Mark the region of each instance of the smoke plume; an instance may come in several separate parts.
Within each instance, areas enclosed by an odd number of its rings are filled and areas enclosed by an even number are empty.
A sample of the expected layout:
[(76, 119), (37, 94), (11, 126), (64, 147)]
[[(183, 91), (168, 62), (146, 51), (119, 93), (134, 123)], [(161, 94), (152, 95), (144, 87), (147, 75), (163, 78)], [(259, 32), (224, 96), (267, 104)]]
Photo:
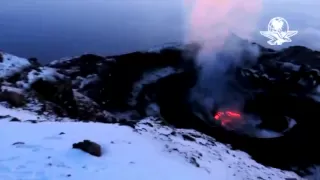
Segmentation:
[(188, 26), (185, 38), (185, 43), (200, 43), (202, 48), (197, 58), (197, 62), (201, 69), (199, 76), (198, 83), (192, 93), (192, 100), (203, 105), (208, 109), (212, 109), (215, 103), (226, 107), (237, 108), (241, 105), (241, 96), (234, 88), (230, 86), (230, 81), (235, 80), (231, 72), (233, 67), (243, 65), (249, 61), (255, 61), (256, 57), (259, 53), (258, 47), (256, 47), (249, 42), (252, 38), (253, 33), (256, 31), (256, 25), (262, 6), (262, 0), (185, 0), (191, 7), (191, 11), (188, 20)]
[(203, 44), (203, 54), (211, 54), (220, 50), (223, 46), (228, 37), (233, 33), (237, 35), (242, 38), (251, 40), (251, 36), (256, 30), (256, 25), (262, 6), (262, 0), (185, 0), (185, 2), (191, 6), (191, 10), (187, 22), (187, 30), (185, 38), (186, 42), (197, 42)]

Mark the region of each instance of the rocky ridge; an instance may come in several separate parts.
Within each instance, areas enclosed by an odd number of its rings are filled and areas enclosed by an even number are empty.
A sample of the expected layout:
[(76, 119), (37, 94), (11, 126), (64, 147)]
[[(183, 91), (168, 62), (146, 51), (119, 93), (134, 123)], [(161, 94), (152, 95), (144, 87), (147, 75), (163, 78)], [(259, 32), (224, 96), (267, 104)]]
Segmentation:
[[(295, 167), (300, 174), (307, 167), (320, 162), (316, 141), (319, 122), (316, 121), (318, 108), (320, 108), (318, 100), (320, 75), (318, 62), (319, 52), (297, 46), (277, 51), (260, 47), (260, 55), (256, 64), (248, 67), (235, 67), (234, 75), (239, 89), (247, 99), (242, 111), (246, 113), (258, 116), (262, 119), (261, 128), (284, 132), (283, 136), (269, 139), (253, 138), (233, 132), (227, 131), (222, 127), (213, 127), (206, 121), (196, 116), (188, 100), (189, 90), (196, 84), (198, 69), (195, 64), (194, 60), (200, 48), (196, 45), (177, 46), (170, 47), (144, 52), (137, 52), (116, 56), (103, 57), (92, 54), (88, 54), (73, 58), (58, 60), (42, 66), (33, 59), (24, 59), (2, 52), (0, 57), (1, 83), (0, 99), (4, 105), (14, 108), (30, 110), (37, 114), (51, 115), (54, 121), (60, 121), (67, 118), (108, 123), (118, 123), (134, 125), (138, 120), (148, 116), (162, 117), (163, 122), (179, 128), (187, 128), (197, 130), (215, 138), (224, 143), (231, 144), (234, 148), (244, 150), (259, 162), (279, 168), (288, 169)], [(297, 124), (288, 131), (283, 131), (289, 127), (289, 119), (293, 119)], [(266, 155), (274, 158), (265, 158)]]

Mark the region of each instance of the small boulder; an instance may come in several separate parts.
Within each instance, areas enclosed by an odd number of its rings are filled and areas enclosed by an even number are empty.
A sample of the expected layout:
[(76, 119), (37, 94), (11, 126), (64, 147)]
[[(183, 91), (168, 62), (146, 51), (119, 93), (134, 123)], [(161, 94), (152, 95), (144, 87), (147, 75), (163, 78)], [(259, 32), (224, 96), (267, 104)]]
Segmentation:
[(57, 79), (56, 81), (52, 81), (40, 79), (36, 80), (31, 86), (31, 87), (34, 91), (38, 93), (39, 97), (47, 101), (49, 101), (53, 103), (65, 110), (68, 116), (72, 118), (74, 118), (78, 117), (78, 108), (77, 103), (75, 100), (72, 88), (72, 86), (71, 82), (67, 79)]
[(21, 94), (14, 91), (11, 91), (5, 90), (1, 92), (0, 93), (0, 101), (5, 101), (9, 103), (11, 105), (16, 107), (20, 107), (26, 104), (26, 100), (24, 96), (24, 95)]
[(39, 121), (35, 120), (27, 120), (24, 122), (33, 123), (31, 124), (35, 124)]
[(35, 67), (40, 67), (41, 65), (38, 60), (37, 58), (33, 57), (29, 58), (28, 57), (29, 62)]
[(89, 140), (85, 140), (82, 142), (80, 142), (73, 144), (73, 148), (75, 149), (79, 149), (90, 154), (94, 156), (100, 157), (102, 154), (102, 150), (100, 145), (96, 143)]
[(196, 139), (188, 135), (184, 134), (183, 136), (182, 134), (183, 139), (189, 141), (196, 141)]
[(10, 121), (11, 122), (21, 122), (21, 120), (17, 118), (13, 117)]
[(11, 145), (24, 145), (26, 143), (22, 142), (16, 142)]
[(12, 118), (10, 115), (0, 115), (0, 119), (3, 119)]
[(122, 126), (128, 126), (134, 129), (136, 124), (136, 122), (135, 121), (131, 121), (124, 119), (120, 119), (119, 121), (119, 125)]

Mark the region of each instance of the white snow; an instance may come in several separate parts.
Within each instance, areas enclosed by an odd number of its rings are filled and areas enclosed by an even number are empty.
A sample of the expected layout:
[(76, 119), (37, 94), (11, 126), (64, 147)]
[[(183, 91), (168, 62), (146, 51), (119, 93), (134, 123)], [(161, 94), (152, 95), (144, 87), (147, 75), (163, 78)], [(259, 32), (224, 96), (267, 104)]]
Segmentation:
[(36, 81), (40, 79), (42, 79), (46, 81), (55, 81), (58, 79), (63, 79), (64, 77), (62, 74), (58, 73), (56, 69), (44, 66), (45, 67), (40, 67), (39, 70), (33, 70), (28, 73), (27, 78), (27, 82), (18, 81), (17, 84), (17, 85), (26, 89), (30, 88), (30, 85)]
[[(89, 123), (40, 123), (36, 125), (31, 124), (11, 123), (6, 123), (0, 122), (0, 126), (7, 127), (0, 132), (0, 136), (4, 137), (0, 146), (3, 153), (0, 156), (0, 177), (7, 180), (20, 178), (29, 179), (50, 179), (54, 180), (65, 179), (83, 180), (92, 179), (96, 180), (109, 179), (115, 179), (127, 180), (136, 179), (147, 180), (151, 179), (156, 180), (170, 179), (174, 180), (179, 179), (211, 179), (208, 173), (199, 169), (195, 168), (190, 164), (178, 158), (174, 159), (167, 153), (162, 151), (160, 144), (148, 137), (145, 137), (133, 132), (129, 127), (122, 127), (115, 125), (109, 125)], [(85, 139), (89, 139), (101, 144), (103, 148), (104, 156), (100, 158), (93, 157), (78, 150), (72, 149), (72, 144)], [(23, 142), (26, 144), (17, 146), (11, 145), (16, 142)], [(67, 133), (63, 135), (59, 135), (60, 132)], [(69, 173), (72, 177), (67, 177)]]
[[(1, 151), (0, 158), (0, 179), (7, 180), (60, 180), (64, 179), (75, 180), (103, 180), (107, 179), (116, 180), (175, 180), (179, 179), (188, 180), (194, 180), (198, 179), (205, 180), (254, 180), (258, 179), (283, 180), (288, 177), (299, 178), (296, 174), (262, 166), (251, 159), (246, 153), (230, 150), (229, 147), (217, 142), (213, 139), (193, 130), (174, 129), (158, 124), (155, 119), (149, 118), (143, 120), (133, 129), (129, 127), (112, 124), (69, 122), (45, 122), (33, 124), (27, 123), (11, 122), (0, 120), (0, 147)], [(102, 145), (103, 157), (95, 157), (76, 149), (72, 149), (72, 144), (87, 139)], [(28, 112), (11, 110), (1, 107), (0, 114), (18, 115), (18, 118), (30, 119)], [(194, 141), (183, 140), (185, 135), (192, 137)]]
[(289, 120), (288, 118), (288, 122), (289, 126), (288, 124), (288, 130), (294, 127), (297, 123), (295, 120), (290, 118)]
[(42, 78), (43, 80), (54, 81), (55, 81), (57, 77), (61, 78), (62, 80), (63, 76), (64, 75), (57, 73), (56, 69), (47, 67), (40, 67), (40, 71), (32, 70), (34, 71), (29, 72), (28, 76), (29, 82), (33, 82), (37, 80), (38, 79)]
[(318, 94), (320, 94), (320, 85), (318, 85), (315, 89), (315, 93)]
[(25, 92), (23, 91), (25, 90), (14, 87), (8, 86), (1, 86), (1, 91), (5, 91), (14, 92), (19, 94), (23, 94)]
[[(12, 109), (5, 107), (1, 105), (0, 106), (0, 116), (8, 116), (6, 115), (20, 119), (21, 121), (30, 120), (36, 120), (42, 117), (40, 116), (35, 113), (29, 111), (18, 109)], [(1, 118), (0, 120), (1, 122)]]
[[(153, 128), (142, 123), (135, 129), (142, 130), (143, 134), (151, 134), (155, 139), (160, 140), (166, 143), (165, 148), (166, 146), (167, 151), (181, 156), (176, 158), (183, 158), (188, 161), (195, 159), (198, 164), (200, 169), (209, 173), (212, 179), (231, 180), (231, 179), (242, 180), (253, 179), (251, 180), (262, 179), (284, 179), (289, 177), (294, 178), (299, 178), (295, 173), (284, 171), (278, 169), (266, 167), (252, 160), (249, 155), (243, 152), (231, 150), (230, 147), (216, 141), (212, 138), (193, 130), (189, 130), (181, 129), (177, 130), (167, 127), (162, 126), (158, 124), (152, 123)], [(187, 141), (182, 138), (183, 134), (195, 139), (195, 141)], [(144, 121), (151, 124), (148, 120)]]
[(49, 66), (53, 65), (52, 66), (54, 65), (66, 63), (71, 60), (77, 58), (81, 57), (79, 56), (74, 56), (72, 57), (67, 57), (56, 60), (53, 61), (49, 63)]
[(76, 100), (81, 101), (81, 102), (90, 104), (97, 105), (97, 103), (90, 98), (84, 95), (76, 90), (73, 90), (73, 94), (74, 94)]
[(159, 115), (160, 109), (159, 107), (156, 103), (153, 103), (149, 104), (145, 109), (145, 113), (146, 111), (147, 116), (154, 116)]
[(256, 132), (255, 136), (261, 138), (273, 138), (283, 136), (283, 135), (284, 134), (280, 133), (274, 131), (262, 129), (263, 130), (257, 131)]
[[(71, 57), (67, 57), (56, 60), (53, 61), (48, 64), (50, 66), (55, 66), (63, 64), (67, 64), (74, 61), (75, 60), (81, 57), (82, 56), (73, 56)], [(106, 58), (105, 61), (113, 61), (116, 59), (110, 58)], [(85, 55), (89, 53), (87, 53), (82, 54)]]
[(310, 169), (312, 173), (313, 174), (306, 177), (308, 180), (320, 180), (320, 166), (317, 166), (315, 167), (311, 169)]
[(22, 71), (22, 70), (31, 66), (31, 64), (27, 59), (18, 57), (10, 54), (0, 52), (0, 59), (2, 59), (0, 62), (0, 78), (6, 78), (11, 76)]
[(133, 87), (132, 93), (132, 97), (129, 101), (129, 105), (133, 106), (137, 104), (136, 99), (140, 92), (144, 86), (144, 85), (153, 83), (154, 82), (155, 82), (161, 78), (168, 76), (179, 71), (171, 67), (168, 67), (160, 69), (153, 71), (144, 73), (141, 79), (134, 84)]
[(320, 102), (320, 85), (316, 86), (316, 87), (313, 92), (309, 94), (309, 97), (316, 101)]
[(81, 79), (81, 83), (79, 87), (81, 89), (88, 85), (89, 84), (90, 84), (98, 80), (99, 80), (99, 79), (98, 75), (94, 74), (91, 74), (87, 76), (88, 77), (83, 78), (79, 76), (77, 78)]
[(294, 63), (285, 62), (281, 64), (282, 68), (284, 68), (284, 70), (299, 71), (299, 70), (301, 66), (300, 65), (292, 64)]
[(47, 112), (42, 113), (44, 114), (36, 114), (38, 113), (31, 111), (37, 108), (36, 105), (29, 104), (33, 107), (27, 107), (27, 109), (15, 108), (9, 108), (2, 105), (0, 105), (0, 116), (6, 117), (7, 115), (8, 117), (9, 118), (1, 119), (0, 120), (0, 121), (11, 120), (12, 118), (16, 118), (20, 120), (22, 121), (20, 122), (25, 122), (29, 120), (40, 122), (45, 121), (51, 122), (54, 121), (64, 121), (62, 122), (75, 121), (71, 119), (66, 117), (58, 117), (55, 115), (50, 114)]

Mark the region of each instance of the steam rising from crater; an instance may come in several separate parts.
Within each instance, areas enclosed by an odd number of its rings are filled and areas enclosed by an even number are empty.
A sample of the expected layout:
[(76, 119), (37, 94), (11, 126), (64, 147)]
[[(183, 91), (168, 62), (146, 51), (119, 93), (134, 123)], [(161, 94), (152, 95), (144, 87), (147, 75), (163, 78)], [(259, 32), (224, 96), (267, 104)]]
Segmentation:
[(256, 30), (256, 23), (258, 19), (262, 6), (262, 0), (185, 0), (186, 5), (191, 5), (191, 10), (190, 15), (187, 21), (188, 24), (185, 39), (186, 42), (195, 42), (199, 43), (203, 45), (202, 53), (207, 54), (211, 54), (220, 50), (224, 45), (228, 37), (233, 33), (234, 33), (240, 37), (251, 40), (251, 36)]
[(226, 105), (229, 108), (239, 108), (243, 97), (230, 85), (230, 81), (233, 81), (232, 72), (230, 76), (229, 70), (236, 65), (243, 65), (244, 61), (255, 61), (259, 51), (258, 47), (254, 46), (249, 42), (252, 38), (253, 33), (258, 32), (256, 25), (262, 6), (262, 0), (185, 0), (186, 4), (191, 6), (190, 16), (188, 20), (188, 28), (185, 37), (185, 43), (199, 43), (202, 47), (197, 58), (197, 62), (201, 69), (197, 86), (193, 89), (191, 99), (199, 104), (211, 110), (215, 103)]

